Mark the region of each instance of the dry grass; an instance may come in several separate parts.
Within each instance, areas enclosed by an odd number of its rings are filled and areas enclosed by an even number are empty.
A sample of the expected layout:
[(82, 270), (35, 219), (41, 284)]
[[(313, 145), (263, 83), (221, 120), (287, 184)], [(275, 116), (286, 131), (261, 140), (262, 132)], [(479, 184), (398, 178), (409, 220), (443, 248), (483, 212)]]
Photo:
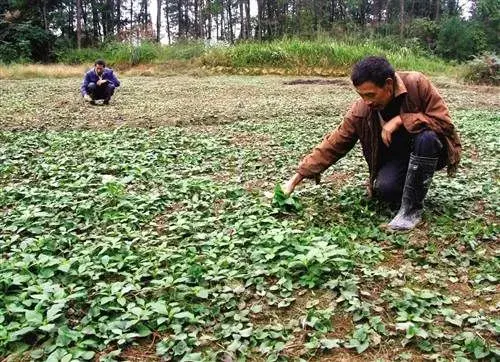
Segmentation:
[[(200, 60), (194, 59), (192, 60), (170, 60), (167, 62), (155, 64), (142, 64), (135, 66), (124, 65), (114, 66), (113, 69), (118, 70), (122, 76), (151, 76), (160, 77), (180, 75), (203, 76), (222, 74), (247, 75), (268, 75), (301, 76), (342, 77), (350, 75), (350, 66), (338, 67), (318, 66), (314, 67), (298, 66), (286, 68), (276, 67), (240, 67), (240, 68), (221, 66), (207, 66), (201, 65)], [(22, 79), (45, 78), (69, 78), (82, 75), (88, 69), (93, 65), (91, 63), (78, 65), (56, 64), (24, 64), (0, 65), (0, 79)], [(451, 77), (456, 81), (461, 78), (461, 70), (457, 67), (455, 72), (447, 76), (446, 81), (449, 82)], [(490, 87), (494, 91), (495, 87)]]
[(43, 78), (65, 78), (81, 76), (89, 66), (83, 65), (75, 65), (53, 64), (48, 65), (42, 64), (15, 64), (11, 65), (0, 65), (0, 79), (20, 79)]
[[(122, 75), (129, 76), (163, 76), (186, 75), (201, 76), (217, 74), (265, 75), (291, 75), (314, 76), (331, 76), (335, 77), (348, 75), (350, 68), (308, 67), (296, 67), (288, 69), (275, 67), (252, 67), (238, 68), (218, 66), (214, 67), (201, 66), (197, 61), (173, 60), (165, 63), (157, 64), (143, 64), (131, 67), (124, 65), (113, 67), (114, 69), (119, 70)], [(82, 75), (92, 65), (92, 63), (80, 65), (50, 64), (24, 64), (0, 65), (0, 79), (21, 79), (44, 78), (69, 78)]]

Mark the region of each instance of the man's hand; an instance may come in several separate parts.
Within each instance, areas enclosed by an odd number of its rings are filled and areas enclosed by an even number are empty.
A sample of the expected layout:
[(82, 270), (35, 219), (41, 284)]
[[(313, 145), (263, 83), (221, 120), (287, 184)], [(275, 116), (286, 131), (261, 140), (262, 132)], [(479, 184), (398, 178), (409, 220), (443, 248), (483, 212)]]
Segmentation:
[(83, 97), (86, 102), (91, 102), (92, 100), (91, 96), (89, 94), (85, 94), (84, 97)]
[(383, 143), (384, 143), (388, 148), (392, 140), (392, 135), (402, 124), (402, 120), (400, 116), (398, 115), (385, 124), (382, 129), (381, 135)]
[(298, 173), (296, 173), (293, 177), (288, 180), (282, 187), (283, 192), (287, 195), (288, 195), (292, 194), (296, 186), (302, 181), (304, 177)]
[(97, 81), (97, 85), (100, 86), (106, 83), (108, 80), (104, 79), (101, 79)]

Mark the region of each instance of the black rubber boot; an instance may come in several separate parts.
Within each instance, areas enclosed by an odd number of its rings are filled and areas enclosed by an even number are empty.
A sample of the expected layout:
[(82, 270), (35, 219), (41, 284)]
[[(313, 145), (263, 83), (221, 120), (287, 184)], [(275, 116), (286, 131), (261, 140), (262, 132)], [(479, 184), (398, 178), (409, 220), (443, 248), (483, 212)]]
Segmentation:
[(388, 225), (389, 229), (395, 231), (404, 231), (413, 229), (421, 222), (424, 200), (430, 185), (438, 162), (438, 158), (433, 158), (416, 156), (412, 153), (410, 157), (402, 198), (401, 206), (397, 214), (394, 218)]

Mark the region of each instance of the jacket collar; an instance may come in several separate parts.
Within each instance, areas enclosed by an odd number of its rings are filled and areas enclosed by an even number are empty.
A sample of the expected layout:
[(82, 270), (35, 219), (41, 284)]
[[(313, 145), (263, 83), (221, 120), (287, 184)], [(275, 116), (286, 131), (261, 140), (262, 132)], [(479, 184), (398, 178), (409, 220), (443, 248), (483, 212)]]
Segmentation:
[(405, 93), (407, 93), (407, 89), (402, 79), (398, 74), (399, 73), (395, 73), (395, 82), (394, 93), (394, 97), (397, 97)]
[(104, 75), (106, 71), (106, 68), (104, 68), (102, 74), (100, 75), (98, 74), (95, 68), (95, 66), (93, 70), (95, 74), (95, 75), (100, 78), (102, 78)]

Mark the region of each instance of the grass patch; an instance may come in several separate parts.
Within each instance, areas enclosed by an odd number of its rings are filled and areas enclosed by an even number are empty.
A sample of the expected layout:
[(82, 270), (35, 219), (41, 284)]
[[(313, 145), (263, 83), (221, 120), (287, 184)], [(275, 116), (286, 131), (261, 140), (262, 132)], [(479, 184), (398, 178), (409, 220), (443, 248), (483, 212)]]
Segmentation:
[(333, 68), (345, 75), (349, 74), (351, 66), (356, 62), (369, 55), (382, 55), (387, 57), (397, 69), (415, 70), (432, 73), (444, 73), (454, 68), (439, 58), (422, 55), (413, 50), (404, 47), (398, 50), (391, 50), (384, 48), (372, 41), (359, 42), (355, 43), (335, 40), (307, 41), (297, 40), (284, 40), (267, 43), (242, 43), (232, 47), (215, 48), (207, 52), (202, 59), (203, 64), (214, 67), (221, 66), (237, 68), (254, 67), (274, 67), (295, 69), (317, 67), (326, 69)]
[[(110, 66), (120, 70), (143, 75), (168, 75), (177, 73), (204, 74), (208, 73), (267, 74), (342, 76), (348, 75), (353, 64), (367, 55), (385, 55), (397, 69), (422, 71), (428, 74), (442, 74), (459, 77), (463, 72), (463, 67), (450, 64), (436, 57), (428, 55), (417, 49), (395, 46), (389, 38), (385, 43), (381, 40), (347, 40), (323, 39), (312, 41), (290, 39), (270, 42), (244, 42), (231, 46), (206, 46), (202, 43), (181, 43), (169, 46), (164, 46), (153, 43), (145, 43), (135, 46), (129, 44), (111, 43), (97, 49), (66, 50), (58, 55), (58, 61), (62, 64), (91, 66), (97, 58), (104, 58)], [(14, 66), (0, 66), (0, 78), (52, 77), (53, 73), (58, 77), (73, 76), (76, 71), (69, 68), (58, 68), (38, 66), (13, 65)]]
[(111, 65), (120, 67), (142, 64), (164, 63), (173, 60), (192, 60), (198, 58), (206, 51), (203, 43), (195, 42), (178, 43), (168, 46), (161, 45), (154, 43), (143, 42), (139, 45), (135, 45), (122, 43), (109, 43), (98, 49), (89, 48), (65, 50), (57, 56), (59, 62), (69, 64), (78, 64), (92, 62), (99, 58), (103, 58)]

